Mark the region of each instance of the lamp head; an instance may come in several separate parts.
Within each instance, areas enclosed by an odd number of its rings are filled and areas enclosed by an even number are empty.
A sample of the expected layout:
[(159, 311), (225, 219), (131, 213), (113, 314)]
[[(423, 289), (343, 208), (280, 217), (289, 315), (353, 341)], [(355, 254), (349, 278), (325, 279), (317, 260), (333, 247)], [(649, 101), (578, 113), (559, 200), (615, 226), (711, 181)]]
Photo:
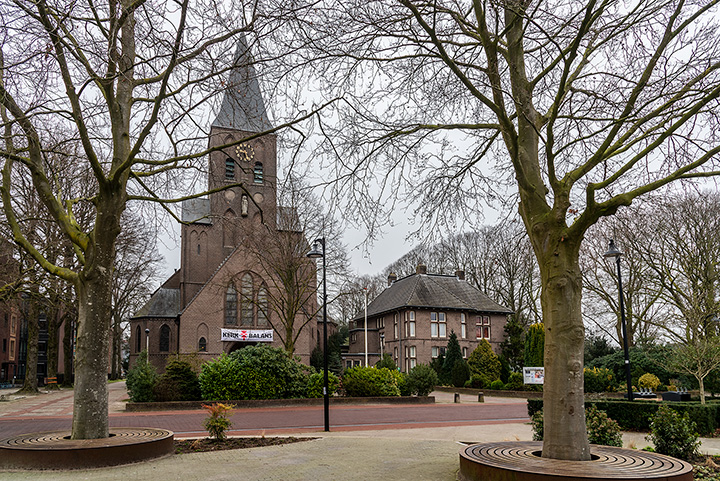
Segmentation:
[(316, 259), (324, 257), (324, 255), (322, 247), (323, 247), (321, 239), (316, 239), (313, 244), (311, 251), (306, 254), (307, 258)]
[(614, 241), (615, 240), (610, 239), (609, 244), (608, 250), (604, 255), (605, 258), (615, 258), (615, 259), (619, 258), (622, 254), (622, 252), (615, 246)]

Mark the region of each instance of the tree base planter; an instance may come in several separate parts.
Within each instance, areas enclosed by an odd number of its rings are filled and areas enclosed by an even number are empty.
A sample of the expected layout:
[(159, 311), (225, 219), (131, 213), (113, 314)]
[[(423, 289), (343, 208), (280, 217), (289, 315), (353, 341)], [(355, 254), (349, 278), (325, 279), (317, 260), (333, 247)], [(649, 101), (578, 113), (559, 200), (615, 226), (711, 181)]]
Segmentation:
[(542, 442), (499, 442), (493, 443), (471, 445), (460, 452), (460, 465), (459, 480), (464, 481), (503, 481), (598, 480), (659, 480), (692, 481), (692, 465), (677, 459), (649, 452), (604, 446), (591, 445), (592, 461), (570, 461), (541, 458)]
[(174, 434), (170, 431), (151, 428), (111, 428), (111, 437), (102, 439), (80, 440), (70, 440), (70, 431), (50, 432), (21, 435), (0, 440), (0, 469), (26, 469), (59, 470), (95, 468), (140, 462), (174, 453)]

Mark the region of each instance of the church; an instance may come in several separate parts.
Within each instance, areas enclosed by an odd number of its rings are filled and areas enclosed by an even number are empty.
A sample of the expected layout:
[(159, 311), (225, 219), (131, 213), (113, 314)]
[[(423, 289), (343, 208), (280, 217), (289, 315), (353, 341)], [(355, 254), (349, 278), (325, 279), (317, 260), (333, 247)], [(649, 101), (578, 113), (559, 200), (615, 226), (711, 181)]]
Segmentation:
[(275, 133), (252, 137), (271, 128), (247, 43), (243, 36), (239, 43), (220, 109), (210, 128), (208, 166), (208, 196), (183, 201), (181, 218), (181, 266), (152, 296), (130, 321), (130, 366), (134, 364), (140, 351), (147, 349), (150, 362), (162, 373), (167, 358), (178, 353), (196, 355), (204, 362), (243, 347), (263, 343), (284, 348), (308, 364), (311, 351), (317, 344), (317, 322), (316, 269), (313, 261), (304, 255), (310, 248), (298, 226), (293, 209), (277, 206), (277, 138)]

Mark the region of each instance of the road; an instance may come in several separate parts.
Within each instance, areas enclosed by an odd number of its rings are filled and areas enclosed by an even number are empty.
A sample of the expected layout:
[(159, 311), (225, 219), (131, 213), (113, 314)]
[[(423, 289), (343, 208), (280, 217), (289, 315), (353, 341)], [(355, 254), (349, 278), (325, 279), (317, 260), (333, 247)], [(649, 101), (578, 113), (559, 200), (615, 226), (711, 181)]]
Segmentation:
[[(471, 402), (469, 398), (458, 404), (444, 402), (428, 405), (352, 405), (330, 406), (330, 431), (352, 431), (465, 426), (524, 422), (528, 420), (525, 401), (511, 399), (505, 400), (497, 398), (485, 403)], [(10, 402), (11, 406), (0, 404), (0, 438), (35, 432), (69, 430), (71, 426), (72, 400), (72, 391), (57, 393)], [(237, 409), (231, 417), (233, 425), (229, 435), (295, 434), (317, 432), (323, 429), (323, 406), (294, 406), (285, 407)], [(111, 384), (110, 393), (110, 427), (151, 427), (168, 429), (174, 432), (177, 438), (205, 436), (206, 432), (202, 424), (207, 415), (204, 410), (170, 411), (139, 413), (129, 413), (122, 411), (125, 383)], [(436, 393), (446, 402), (449, 396), (442, 393)]]

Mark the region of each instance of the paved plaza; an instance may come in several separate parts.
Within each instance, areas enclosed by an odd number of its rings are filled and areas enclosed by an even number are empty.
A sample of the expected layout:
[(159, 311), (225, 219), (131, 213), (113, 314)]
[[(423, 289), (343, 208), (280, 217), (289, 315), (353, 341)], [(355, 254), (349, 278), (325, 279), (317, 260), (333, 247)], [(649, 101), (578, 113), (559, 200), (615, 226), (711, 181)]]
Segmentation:
[[(321, 429), (283, 432), (282, 435), (313, 436), (316, 440), (279, 446), (171, 456), (134, 465), (70, 472), (0, 472), (0, 480), (66, 481), (87, 480), (99, 481), (112, 480), (254, 480), (382, 480), (412, 481), (433, 480), (455, 480), (458, 467), (458, 454), (464, 443), (522, 440), (531, 440), (532, 434), (528, 421), (486, 422), (479, 420), (474, 424), (463, 422), (448, 422), (420, 428), (400, 428), (389, 425), (379, 425), (376, 430), (365, 427), (325, 433)], [(0, 437), (5, 437), (2, 431), (3, 422), (13, 420), (52, 420), (69, 416), (72, 411), (72, 391), (68, 390), (20, 398), (9, 394), (14, 391), (2, 390), (0, 394), (11, 400), (0, 403)], [(123, 383), (110, 384), (110, 404), (111, 418), (121, 416), (144, 416), (151, 423), (154, 416), (163, 413), (124, 413), (124, 400), (127, 396)], [(623, 433), (625, 447), (641, 448), (648, 445), (643, 433)], [(522, 404), (526, 401), (504, 398), (486, 398), (486, 404), (496, 404), (509, 410)], [(702, 451), (720, 455), (720, 441), (713, 439), (703, 439)], [(453, 401), (452, 393), (435, 392), (438, 408), (449, 408)], [(477, 403), (477, 397), (462, 395), (457, 410)], [(181, 418), (188, 412), (164, 413)]]

